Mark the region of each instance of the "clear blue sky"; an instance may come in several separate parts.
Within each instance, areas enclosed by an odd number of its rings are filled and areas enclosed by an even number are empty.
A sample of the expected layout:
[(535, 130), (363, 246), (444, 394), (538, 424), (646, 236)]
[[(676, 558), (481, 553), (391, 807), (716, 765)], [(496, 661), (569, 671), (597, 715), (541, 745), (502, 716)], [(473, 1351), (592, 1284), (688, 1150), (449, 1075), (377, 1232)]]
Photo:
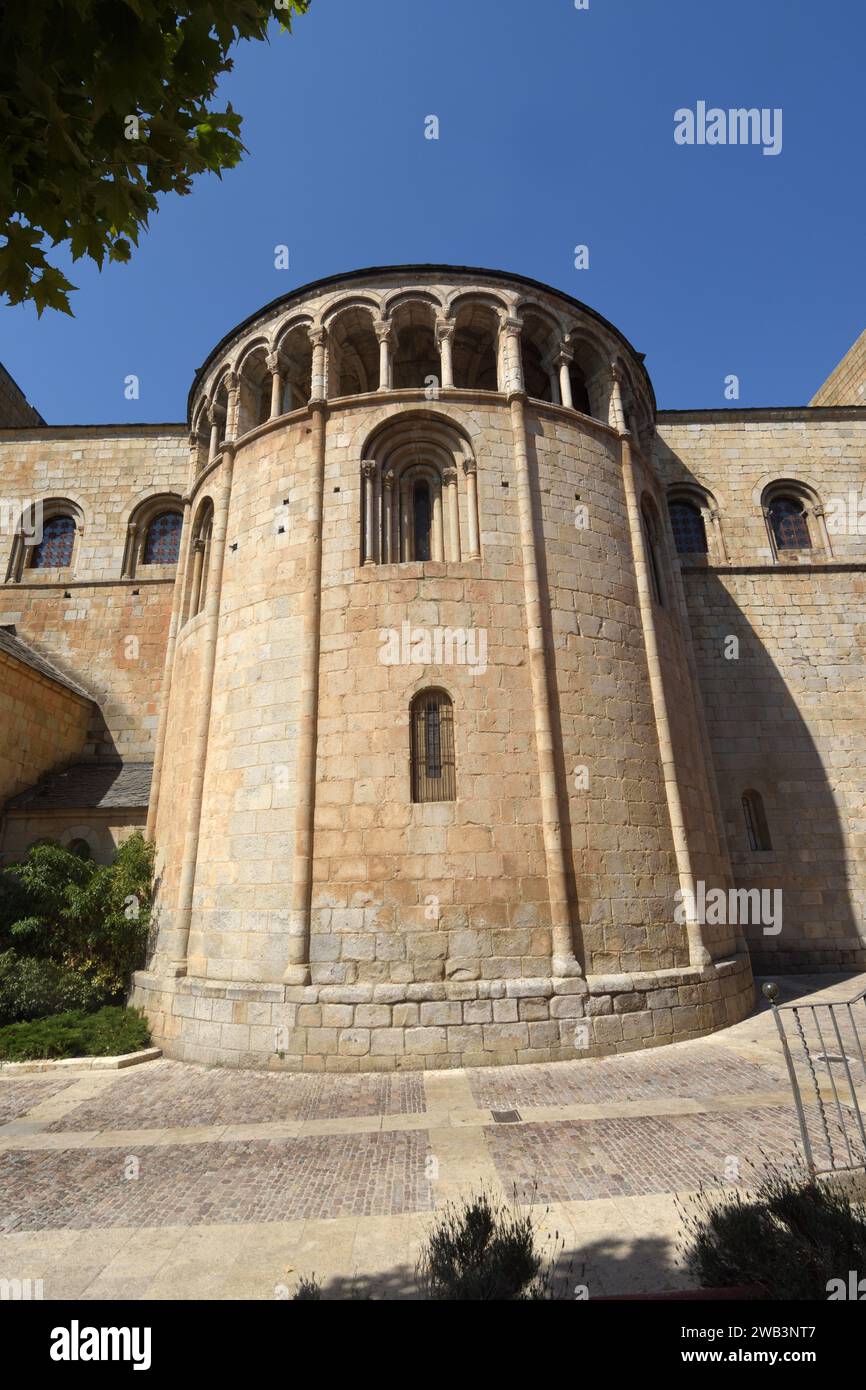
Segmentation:
[[(49, 423), (183, 420), (192, 373), (224, 332), (266, 302), (310, 280), (367, 265), (430, 261), (481, 265), (517, 271), (567, 291), (602, 312), (645, 353), (661, 408), (724, 406), (725, 375), (739, 374), (742, 406), (804, 403), (866, 325), (864, 297), (866, 6), (858, 0), (592, 0), (588, 12), (561, 0), (315, 0), (290, 38), (273, 29), (270, 45), (244, 44), (220, 92), (243, 113), (248, 156), (237, 171), (198, 180), (189, 198), (167, 198), (130, 264), (98, 272), (82, 261), (73, 268), (75, 319), (26, 307), (0, 309), (0, 358)], [(775, 159), (752, 147), (686, 148), (674, 144), (674, 110), (702, 101), (721, 107), (782, 107), (784, 147)], [(141, 377), (141, 400), (126, 402), (122, 383), (129, 372)], [(424, 117), (434, 113), (442, 122), (439, 142), (424, 140)], [(573, 246), (590, 245), (591, 269), (573, 269)], [(273, 247), (290, 247), (290, 270), (274, 269)]]

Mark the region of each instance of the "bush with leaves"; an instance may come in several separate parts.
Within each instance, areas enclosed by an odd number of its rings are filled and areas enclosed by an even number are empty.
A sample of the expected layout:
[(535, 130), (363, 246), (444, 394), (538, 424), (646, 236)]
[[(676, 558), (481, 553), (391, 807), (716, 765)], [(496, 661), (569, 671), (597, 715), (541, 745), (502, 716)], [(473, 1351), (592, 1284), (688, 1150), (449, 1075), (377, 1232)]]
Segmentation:
[(416, 1277), (424, 1297), (431, 1300), (505, 1301), (546, 1299), (553, 1296), (553, 1275), (556, 1251), (546, 1263), (537, 1246), (537, 1234), (530, 1212), (496, 1201), (483, 1191), (478, 1195), (444, 1207), (425, 1243), (416, 1268)]
[(110, 865), (98, 865), (52, 843), (32, 847), (24, 861), (0, 872), (0, 951), (14, 950), (18, 957), (43, 959), (76, 972), (106, 999), (118, 999), (128, 986), (130, 973), (143, 962), (148, 930), (152, 890), (153, 847), (137, 832), (119, 847)]
[(195, 174), (221, 172), (238, 164), (245, 149), (240, 138), (241, 118), (229, 103), (220, 111), (213, 103), (219, 77), (233, 68), (230, 51), (238, 40), (265, 40), (271, 19), (289, 31), (293, 15), (305, 13), (310, 0), (30, 0), (0, 8), (0, 239), (0, 290), (13, 304), (32, 300), (40, 315), (47, 306), (70, 314), (69, 292), (75, 288), (45, 250), (67, 242), (73, 258), (127, 262), (162, 193), (189, 194)]
[(150, 1041), (149, 1027), (140, 1011), (116, 1007), (105, 1007), (95, 1012), (87, 1014), (75, 1011), (15, 1024), (0, 1028), (0, 1061), (11, 1061), (89, 1056), (118, 1056), (147, 1047)]
[(836, 1179), (817, 1180), (799, 1171), (769, 1168), (750, 1192), (733, 1191), (720, 1194), (703, 1191), (680, 1209), (684, 1224), (681, 1244), (685, 1265), (704, 1288), (755, 1287), (769, 1300), (827, 1300), (830, 1280), (847, 1278), (850, 1270), (866, 1272), (866, 1207), (849, 1196)]
[(48, 960), (18, 956), (14, 950), (0, 952), (0, 1026), (73, 1010), (88, 1012), (107, 1002), (105, 991), (79, 973)]

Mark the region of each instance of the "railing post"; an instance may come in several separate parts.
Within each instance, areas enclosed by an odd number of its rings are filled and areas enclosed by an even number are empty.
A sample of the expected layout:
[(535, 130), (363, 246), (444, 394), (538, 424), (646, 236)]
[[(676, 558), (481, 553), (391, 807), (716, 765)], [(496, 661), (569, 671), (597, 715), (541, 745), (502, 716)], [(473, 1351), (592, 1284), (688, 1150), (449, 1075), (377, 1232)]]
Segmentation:
[(809, 1138), (799, 1085), (777, 1002), (779, 991), (776, 983), (767, 983), (762, 986), (762, 993), (771, 1006), (779, 1035), (791, 1085), (800, 1126), (802, 1141), (807, 1167), (811, 1175), (815, 1176), (816, 1170)]

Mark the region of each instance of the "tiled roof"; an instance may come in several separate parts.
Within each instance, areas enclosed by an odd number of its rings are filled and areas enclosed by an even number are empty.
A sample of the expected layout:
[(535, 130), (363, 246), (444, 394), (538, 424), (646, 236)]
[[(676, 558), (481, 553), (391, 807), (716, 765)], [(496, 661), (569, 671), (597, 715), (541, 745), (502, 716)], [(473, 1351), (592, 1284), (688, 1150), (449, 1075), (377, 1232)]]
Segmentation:
[(0, 628), (0, 651), (21, 662), (53, 682), (61, 685), (88, 700), (93, 700), (92, 696), (82, 687), (58, 670), (46, 659), (34, 651), (17, 637), (7, 630)]
[(38, 783), (13, 797), (6, 804), (5, 811), (24, 811), (35, 813), (43, 810), (88, 809), (142, 809), (148, 806), (153, 764), (149, 763), (78, 763), (62, 772), (48, 775)]

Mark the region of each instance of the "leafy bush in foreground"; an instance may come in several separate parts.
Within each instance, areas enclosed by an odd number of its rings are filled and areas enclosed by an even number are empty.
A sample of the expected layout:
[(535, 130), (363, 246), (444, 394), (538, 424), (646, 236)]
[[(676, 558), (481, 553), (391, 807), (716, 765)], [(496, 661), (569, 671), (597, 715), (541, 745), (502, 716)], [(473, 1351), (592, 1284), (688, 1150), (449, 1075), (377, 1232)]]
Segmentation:
[(536, 1247), (536, 1232), (530, 1214), (494, 1201), (483, 1191), (478, 1195), (444, 1208), (422, 1250), (416, 1270), (416, 1276), (424, 1297), (431, 1300), (455, 1300), (478, 1301), (542, 1299), (551, 1296), (553, 1261), (543, 1270), (543, 1257)]
[(839, 1188), (837, 1182), (818, 1181), (800, 1172), (769, 1170), (750, 1193), (733, 1192), (720, 1195), (702, 1192), (681, 1210), (684, 1223), (682, 1243), (686, 1266), (704, 1287), (757, 1286), (772, 1300), (827, 1300), (830, 1280), (847, 1279), (850, 1270), (866, 1273), (866, 1208)]
[(12, 949), (0, 954), (0, 1027), (13, 1023), (74, 1010), (89, 1012), (107, 1002), (105, 991), (82, 975), (52, 961), (19, 956)]
[(139, 1050), (149, 1045), (150, 1037), (147, 1022), (138, 1011), (109, 1006), (89, 1014), (76, 1011), (9, 1025), (0, 1029), (0, 1061), (11, 1061), (84, 1056), (113, 1056)]
[(77, 972), (89, 981), (102, 999), (120, 1000), (128, 985), (131, 972), (143, 962), (152, 896), (153, 848), (138, 832), (118, 847), (111, 865), (97, 865), (53, 843), (33, 846), (24, 861), (0, 871), (0, 953), (13, 948), (17, 956), (43, 959)]

